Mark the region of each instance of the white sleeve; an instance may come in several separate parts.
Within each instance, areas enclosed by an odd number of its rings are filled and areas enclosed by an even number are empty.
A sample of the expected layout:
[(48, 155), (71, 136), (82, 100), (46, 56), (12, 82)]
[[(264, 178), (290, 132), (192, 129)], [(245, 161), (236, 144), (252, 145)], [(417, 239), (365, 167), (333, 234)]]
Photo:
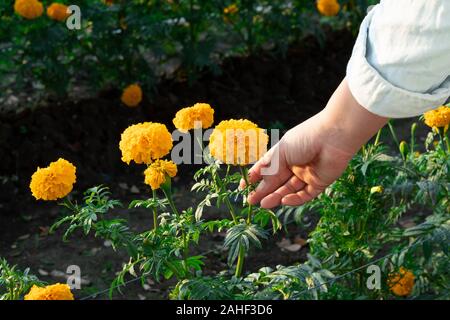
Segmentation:
[(378, 115), (393, 118), (400, 118), (416, 116), (447, 102), (450, 96), (450, 0), (383, 0), (368, 13), (362, 24), (347, 69), (347, 80), (351, 91), (356, 100), (369, 111)]

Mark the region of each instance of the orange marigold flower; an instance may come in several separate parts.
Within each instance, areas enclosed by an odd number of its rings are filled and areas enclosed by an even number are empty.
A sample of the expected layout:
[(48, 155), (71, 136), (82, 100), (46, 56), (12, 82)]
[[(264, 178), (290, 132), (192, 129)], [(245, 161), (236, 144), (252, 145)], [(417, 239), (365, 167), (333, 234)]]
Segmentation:
[(317, 8), (320, 13), (325, 16), (335, 16), (339, 13), (340, 9), (340, 5), (338, 1), (336, 0), (317, 0)]
[(413, 273), (401, 266), (399, 272), (389, 275), (388, 281), (388, 285), (390, 289), (395, 295), (400, 296), (407, 296), (411, 294), (413, 290), (415, 278)]
[(149, 164), (154, 160), (161, 158), (168, 154), (172, 148), (173, 144), (171, 135), (164, 124), (148, 122), (137, 124), (129, 127), (122, 133), (119, 147), (122, 153), (122, 160), (128, 164), (133, 160), (136, 164)]
[(139, 104), (142, 100), (142, 91), (141, 87), (137, 84), (133, 84), (131, 85), (130, 85), (126, 88), (124, 90), (121, 97), (121, 100), (126, 106), (131, 107), (135, 107), (139, 105)]
[(205, 129), (210, 127), (214, 121), (214, 110), (209, 104), (203, 103), (198, 103), (191, 107), (183, 108), (177, 112), (173, 122), (176, 128), (182, 132), (186, 132), (192, 129), (200, 128), (200, 127)]
[(52, 19), (58, 21), (64, 21), (68, 18), (70, 14), (67, 12), (68, 6), (58, 3), (52, 3), (47, 9), (47, 16)]
[(36, 172), (32, 176), (30, 186), (32, 194), (37, 200), (41, 199), (46, 201), (51, 200), (56, 200), (64, 197), (72, 191), (74, 183), (76, 182), (76, 167), (66, 160), (61, 158), (55, 162), (52, 162), (47, 168), (38, 168)]
[(25, 295), (24, 300), (74, 300), (74, 297), (71, 291), (69, 286), (67, 284), (63, 284), (57, 283), (58, 284), (51, 285), (44, 287), (39, 287), (34, 284), (27, 295)]
[(233, 18), (238, 12), (239, 10), (236, 4), (231, 4), (223, 9), (223, 15), (224, 13), (223, 19), (225, 23), (230, 23)]
[(210, 137), (209, 144), (210, 153), (215, 158), (226, 164), (239, 165), (246, 165), (257, 161), (267, 150), (268, 137), (264, 130), (259, 128), (256, 124), (248, 120), (236, 120), (233, 119), (220, 122), (214, 129)]
[(27, 19), (35, 19), (41, 16), (43, 13), (44, 8), (42, 3), (36, 0), (16, 0), (14, 4), (14, 11), (21, 16)]
[(424, 114), (424, 121), (426, 125), (433, 128), (433, 127), (437, 128), (444, 127), (448, 126), (450, 123), (450, 107), (446, 106), (442, 106), (434, 110), (429, 111)]
[(236, 4), (232, 4), (224, 8), (223, 13), (226, 15), (232, 15), (236, 14), (239, 10)]
[(177, 172), (177, 168), (176, 164), (172, 161), (164, 160), (156, 160), (146, 169), (144, 173), (145, 177), (145, 183), (151, 186), (152, 190), (159, 189), (162, 184), (166, 182), (167, 177), (172, 178), (176, 176)]

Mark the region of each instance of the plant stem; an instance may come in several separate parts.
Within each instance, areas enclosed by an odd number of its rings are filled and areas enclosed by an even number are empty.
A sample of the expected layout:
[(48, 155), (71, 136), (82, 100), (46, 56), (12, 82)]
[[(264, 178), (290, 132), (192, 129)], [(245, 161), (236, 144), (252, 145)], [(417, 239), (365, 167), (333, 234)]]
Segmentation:
[(445, 132), (445, 128), (443, 128), (442, 127), (442, 131), (440, 128), (438, 132), (439, 132), (440, 139), (445, 142), (446, 150), (448, 152), (450, 152), (450, 146), (448, 136), (446, 130)]
[(235, 213), (234, 208), (229, 199), (228, 197), (229, 196), (225, 197), (225, 202), (229, 210), (231, 215), (234, 222), (237, 223), (238, 221)]
[[(241, 166), (239, 166), (241, 173), (242, 176), (246, 184), (247, 194), (246, 196), (248, 197), (251, 186), (251, 185), (249, 182), (248, 175), (248, 171), (245, 167)], [(252, 215), (252, 206), (250, 203), (248, 206), (249, 210), (248, 208), (247, 224), (250, 224)]]
[[(236, 216), (234, 208), (231, 203), (227, 193), (227, 195), (224, 199), (224, 201), (229, 210), (230, 213), (234, 222), (237, 224), (238, 221)], [(218, 175), (217, 176), (217, 172), (214, 172), (213, 179), (216, 183), (216, 184), (219, 188), (219, 191), (224, 191), (225, 187), (222, 181)]]
[(379, 143), (382, 130), (383, 129), (380, 129), (377, 134), (375, 140), (374, 144), (376, 147)]
[(183, 250), (183, 259), (186, 270), (186, 274), (189, 275), (190, 275), (190, 271), (188, 268), (187, 257), (188, 259), (189, 251), (188, 238), (183, 228), (182, 232)]
[[(184, 264), (186, 268), (186, 274), (189, 274), (189, 271), (187, 267), (187, 258), (189, 254), (189, 249), (188, 244), (189, 240), (187, 235), (185, 231), (182, 226), (181, 231), (182, 242), (183, 252), (183, 258)], [(163, 191), (165, 195), (174, 214), (178, 217), (180, 217), (179, 211), (177, 209), (174, 203), (172, 196), (171, 189), (169, 188), (162, 188)]]
[(244, 261), (245, 257), (245, 251), (243, 245), (240, 244), (239, 247), (239, 251), (238, 260), (237, 262), (235, 274), (236, 278), (240, 278), (242, 274)]
[(444, 139), (446, 143), (447, 151), (450, 152), (450, 144), (448, 136), (447, 135)]
[(179, 216), (180, 215), (176, 207), (172, 198), (172, 194), (171, 194), (170, 190), (164, 190), (163, 188), (163, 191), (166, 197), (173, 212), (177, 216)]
[(391, 121), (390, 119), (387, 123), (391, 134), (397, 146), (399, 145), (399, 141), (396, 134), (392, 124)]
[[(157, 211), (155, 207), (153, 207), (153, 228), (155, 231), (158, 227), (157, 212)], [(153, 200), (157, 201), (156, 200), (156, 191), (154, 190), (152, 190), (153, 196)]]

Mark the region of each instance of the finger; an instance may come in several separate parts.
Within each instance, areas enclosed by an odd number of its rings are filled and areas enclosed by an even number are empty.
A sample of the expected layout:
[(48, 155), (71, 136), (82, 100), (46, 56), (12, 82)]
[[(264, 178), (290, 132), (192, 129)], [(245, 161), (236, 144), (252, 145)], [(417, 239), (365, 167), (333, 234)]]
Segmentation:
[(249, 183), (253, 184), (261, 180), (265, 175), (263, 171), (263, 169), (269, 167), (274, 159), (274, 155), (279, 157), (279, 144), (276, 144), (275, 146), (271, 148), (268, 152), (266, 152), (260, 160), (256, 162), (253, 166), (249, 171)]
[(306, 185), (303, 189), (299, 191), (294, 194), (289, 194), (282, 198), (281, 202), (283, 205), (292, 206), (298, 206), (302, 205), (307, 202), (310, 201), (319, 195), (322, 191), (321, 189), (317, 189), (313, 187), (310, 185)]
[(276, 175), (264, 176), (262, 181), (259, 184), (255, 191), (250, 194), (247, 201), (251, 204), (255, 204), (259, 203), (262, 199), (276, 190), (281, 186), (289, 179), (292, 174), (288, 169), (284, 169)]
[[(262, 177), (260, 173), (261, 171), (261, 169), (264, 164), (259, 161), (256, 163), (255, 163), (253, 167), (249, 170), (248, 175), (248, 179), (250, 184), (252, 184), (256, 183), (262, 179)], [(247, 185), (247, 184), (244, 178), (242, 178), (239, 183), (239, 189), (244, 189)]]
[[(248, 180), (250, 184), (254, 184), (258, 182), (263, 179), (262, 169), (270, 165), (271, 162), (274, 154), (278, 151), (278, 145), (275, 145), (275, 146), (265, 153), (261, 159), (256, 162), (248, 172)], [(245, 179), (241, 178), (239, 185), (239, 189), (243, 190), (246, 186), (246, 182)]]
[(286, 196), (290, 194), (294, 194), (298, 192), (305, 187), (305, 183), (296, 176), (292, 176), (286, 183), (271, 194), (270, 194), (261, 200), (261, 207), (269, 209), (280, 205), (282, 199)]

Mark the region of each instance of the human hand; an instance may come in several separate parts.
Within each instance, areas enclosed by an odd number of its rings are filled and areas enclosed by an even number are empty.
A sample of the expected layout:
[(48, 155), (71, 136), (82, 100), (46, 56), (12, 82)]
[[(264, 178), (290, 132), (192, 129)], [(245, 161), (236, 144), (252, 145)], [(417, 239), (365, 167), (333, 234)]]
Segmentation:
[[(387, 119), (371, 113), (358, 104), (351, 94), (345, 79), (334, 94), (326, 108), (315, 116), (288, 131), (279, 142), (264, 155), (249, 171), (249, 183), (253, 184), (261, 181), (255, 190), (248, 197), (249, 203), (254, 204), (260, 203), (263, 208), (271, 208), (281, 205), (298, 206), (315, 198), (340, 176), (353, 156), (366, 141), (371, 137), (386, 123)], [(240, 187), (245, 187), (245, 182), (241, 180)]]

